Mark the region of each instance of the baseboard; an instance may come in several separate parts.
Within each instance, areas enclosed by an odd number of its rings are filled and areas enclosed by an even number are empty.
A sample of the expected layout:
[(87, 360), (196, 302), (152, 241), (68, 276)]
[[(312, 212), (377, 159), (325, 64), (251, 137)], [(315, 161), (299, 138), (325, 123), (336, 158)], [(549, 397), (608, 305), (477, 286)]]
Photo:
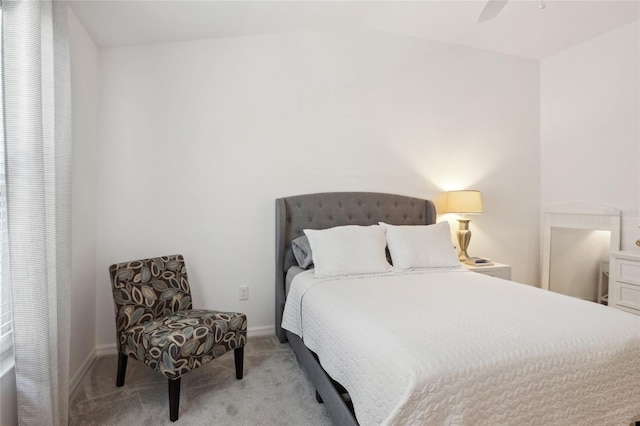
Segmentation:
[(80, 382), (84, 376), (89, 370), (96, 358), (96, 349), (94, 348), (86, 358), (83, 362), (80, 367), (76, 372), (70, 379), (69, 386), (69, 394), (73, 393)]
[(250, 337), (257, 337), (275, 335), (275, 327), (273, 326), (259, 326), (257, 327), (249, 327), (247, 330), (247, 336)]
[[(258, 326), (256, 327), (249, 327), (247, 330), (247, 337), (259, 337), (266, 336), (275, 335), (275, 326)], [(97, 345), (93, 353), (93, 357), (99, 357), (108, 355), (112, 355), (117, 353), (117, 348), (115, 343), (109, 344)]]
[(107, 344), (97, 345), (95, 350), (96, 352), (96, 357), (101, 357), (107, 355), (112, 355), (117, 353), (117, 348), (115, 343), (110, 343), (112, 344)]

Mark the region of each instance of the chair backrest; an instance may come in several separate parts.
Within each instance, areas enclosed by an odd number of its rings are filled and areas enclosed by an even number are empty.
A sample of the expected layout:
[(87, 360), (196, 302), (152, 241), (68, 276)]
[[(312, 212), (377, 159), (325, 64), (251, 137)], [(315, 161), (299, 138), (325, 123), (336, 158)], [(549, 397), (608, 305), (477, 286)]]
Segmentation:
[(120, 351), (122, 342), (120, 336), (122, 332), (136, 325), (156, 318), (170, 315), (175, 312), (192, 309), (192, 302), (185, 263), (182, 255), (173, 255), (169, 256), (159, 257), (138, 260), (111, 265), (109, 269), (112, 285), (116, 321), (118, 349)]

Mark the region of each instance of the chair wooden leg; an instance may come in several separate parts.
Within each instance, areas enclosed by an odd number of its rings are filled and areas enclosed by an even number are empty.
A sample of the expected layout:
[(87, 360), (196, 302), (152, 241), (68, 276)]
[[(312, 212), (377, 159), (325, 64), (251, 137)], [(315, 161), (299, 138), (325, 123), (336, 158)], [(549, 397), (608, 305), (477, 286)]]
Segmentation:
[(176, 379), (169, 379), (168, 382), (169, 396), (170, 418), (172, 422), (178, 420), (179, 409), (180, 391), (180, 387), (181, 377)]
[(238, 380), (243, 378), (243, 365), (244, 347), (240, 347), (235, 349), (234, 350), (235, 367), (236, 373), (236, 377)]
[(118, 352), (118, 364), (117, 371), (116, 386), (119, 387), (123, 386), (124, 384), (126, 370), (128, 358), (128, 356), (121, 352)]

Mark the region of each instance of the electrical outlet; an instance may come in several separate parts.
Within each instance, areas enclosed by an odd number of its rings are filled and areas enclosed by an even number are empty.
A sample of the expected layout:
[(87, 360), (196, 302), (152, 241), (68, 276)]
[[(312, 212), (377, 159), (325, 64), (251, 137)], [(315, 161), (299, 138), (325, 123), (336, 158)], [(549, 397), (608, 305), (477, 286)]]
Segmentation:
[(239, 289), (239, 300), (248, 300), (249, 298), (249, 287), (247, 286), (240, 286)]

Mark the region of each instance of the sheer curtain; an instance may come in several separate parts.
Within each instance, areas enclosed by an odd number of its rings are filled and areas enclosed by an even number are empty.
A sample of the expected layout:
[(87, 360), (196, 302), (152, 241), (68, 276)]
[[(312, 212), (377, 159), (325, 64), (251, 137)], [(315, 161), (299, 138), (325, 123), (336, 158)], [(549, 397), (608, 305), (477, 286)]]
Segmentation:
[(21, 425), (66, 425), (68, 421), (68, 395), (70, 314), (70, 197), (71, 149), (69, 53), (66, 29), (66, 4), (49, 0), (2, 0), (3, 81), (4, 97), (6, 174), (12, 306), (15, 365), (18, 396), (18, 417)]

